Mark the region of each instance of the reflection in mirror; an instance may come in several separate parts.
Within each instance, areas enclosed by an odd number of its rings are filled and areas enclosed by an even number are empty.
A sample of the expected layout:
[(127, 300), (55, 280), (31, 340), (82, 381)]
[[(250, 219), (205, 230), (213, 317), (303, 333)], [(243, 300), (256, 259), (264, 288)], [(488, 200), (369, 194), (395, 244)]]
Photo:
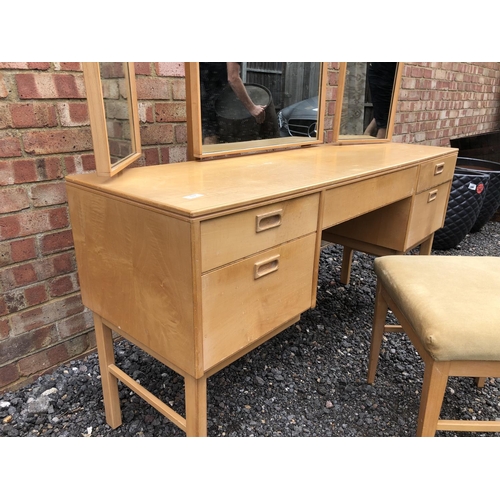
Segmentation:
[(110, 162), (113, 164), (126, 157), (132, 153), (132, 147), (130, 131), (130, 124), (129, 105), (128, 100), (129, 96), (125, 76), (124, 63), (116, 62), (99, 62), (105, 113), (110, 156)]
[(140, 134), (135, 80), (134, 63), (108, 63), (82, 62), (84, 76), (96, 167), (97, 175), (109, 177), (114, 175), (138, 159), (141, 155)]
[(278, 123), (272, 93), (266, 85), (247, 82), (241, 76), (241, 64), (232, 62), (200, 62), (200, 95), (203, 145), (275, 138), (279, 136)]
[[(187, 78), (194, 109), (191, 113), (193, 124), (192, 140), (195, 157), (207, 156), (260, 149), (271, 149), (293, 145), (312, 144), (322, 142), (323, 121), (322, 116), (324, 97), (323, 87), (326, 69), (321, 62), (268, 62), (216, 63), (187, 63)], [(196, 116), (196, 106), (199, 106), (199, 117)]]
[(336, 118), (336, 127), (337, 137), (333, 140), (337, 142), (360, 142), (389, 141), (392, 136), (393, 123), (401, 75), (402, 63), (390, 62), (348, 62), (341, 65), (341, 113)]

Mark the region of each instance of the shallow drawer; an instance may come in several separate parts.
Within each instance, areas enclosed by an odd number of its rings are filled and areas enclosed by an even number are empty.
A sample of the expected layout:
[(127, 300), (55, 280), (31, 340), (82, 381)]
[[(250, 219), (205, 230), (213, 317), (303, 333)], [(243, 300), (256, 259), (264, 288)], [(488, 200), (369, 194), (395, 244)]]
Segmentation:
[(417, 193), (448, 181), (453, 177), (454, 170), (457, 156), (455, 154), (450, 156), (442, 157), (423, 163), (420, 168), (419, 176), (417, 186)]
[(414, 190), (418, 166), (413, 167), (366, 180), (355, 182), (326, 191), (322, 228), (324, 229), (405, 198), (411, 196)]
[(230, 265), (208, 273), (202, 276), (202, 299), (204, 344), (203, 353), (205, 370), (211, 367), (250, 344), (295, 316), (310, 308), (312, 304), (313, 276), (315, 253), (316, 234), (311, 234)]
[(416, 195), (413, 203), (407, 235), (406, 248), (410, 248), (443, 226), (448, 202), (451, 181)]
[(201, 222), (202, 272), (224, 265), (266, 249), (316, 231), (317, 227), (319, 204), (319, 193), (269, 205)]
[[(345, 244), (355, 249), (367, 248), (365, 244), (374, 245), (379, 249), (371, 248), (372, 253), (383, 255), (383, 248), (404, 253), (428, 237), (443, 225), (448, 200), (451, 181), (445, 183), (416, 195), (412, 198), (408, 198), (332, 227), (323, 232), (323, 238), (328, 241)], [(356, 241), (361, 243), (356, 247)]]

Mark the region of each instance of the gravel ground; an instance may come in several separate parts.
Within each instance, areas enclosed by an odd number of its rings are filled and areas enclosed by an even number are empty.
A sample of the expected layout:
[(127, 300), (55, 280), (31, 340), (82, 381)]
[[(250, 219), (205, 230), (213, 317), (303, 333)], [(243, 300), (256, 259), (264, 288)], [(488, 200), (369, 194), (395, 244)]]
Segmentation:
[[(374, 301), (375, 279), (372, 269), (373, 257), (355, 252), (350, 286), (340, 284), (341, 248), (333, 244), (321, 251), (317, 307), (304, 313), (301, 321), (208, 379), (208, 436), (415, 436), (424, 364), (404, 335), (392, 333), (384, 343), (374, 386), (366, 384), (366, 376)], [(0, 394), (0, 436), (184, 436), (182, 431), (120, 383), (120, 395), (124, 424), (113, 431), (105, 422), (97, 354), (69, 363), (17, 391)], [(170, 403), (177, 412), (184, 413), (183, 378), (123, 340), (116, 343), (117, 364), (162, 400)], [(500, 379), (488, 378), (484, 389), (477, 389), (470, 378), (450, 378), (441, 416), (448, 419), (479, 419), (492, 420), (500, 418)], [(480, 232), (468, 235), (458, 248), (436, 254), (500, 256), (500, 222), (489, 222)], [(468, 433), (438, 432), (437, 436), (472, 436)], [(496, 436), (500, 434), (472, 434), (476, 436)]]

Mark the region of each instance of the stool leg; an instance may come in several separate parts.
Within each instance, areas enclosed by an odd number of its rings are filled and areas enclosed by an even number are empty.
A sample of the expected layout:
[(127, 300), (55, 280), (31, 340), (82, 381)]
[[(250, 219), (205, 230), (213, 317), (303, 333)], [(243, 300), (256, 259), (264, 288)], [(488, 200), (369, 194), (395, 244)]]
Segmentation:
[(436, 362), (430, 359), (426, 364), (424, 373), (424, 377), (418, 419), (417, 436), (425, 436), (430, 437), (434, 436), (436, 431), (445, 391), (447, 384), (450, 366), (450, 362)]
[(372, 330), (372, 335), (369, 359), (368, 375), (367, 380), (369, 384), (373, 384), (378, 363), (381, 344), (384, 332), (384, 327), (388, 310), (388, 306), (382, 294), (382, 286), (378, 280), (377, 285), (375, 305), (374, 316)]

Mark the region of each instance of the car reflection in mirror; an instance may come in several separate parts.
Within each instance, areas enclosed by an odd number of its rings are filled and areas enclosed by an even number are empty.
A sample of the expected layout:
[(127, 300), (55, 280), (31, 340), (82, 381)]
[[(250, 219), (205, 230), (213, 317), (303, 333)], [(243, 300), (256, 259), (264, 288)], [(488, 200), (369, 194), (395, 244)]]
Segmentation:
[(318, 95), (291, 105), (283, 109), (279, 112), (277, 117), (280, 130), (280, 136), (285, 137), (294, 136), (316, 138), (317, 132), (318, 98)]

